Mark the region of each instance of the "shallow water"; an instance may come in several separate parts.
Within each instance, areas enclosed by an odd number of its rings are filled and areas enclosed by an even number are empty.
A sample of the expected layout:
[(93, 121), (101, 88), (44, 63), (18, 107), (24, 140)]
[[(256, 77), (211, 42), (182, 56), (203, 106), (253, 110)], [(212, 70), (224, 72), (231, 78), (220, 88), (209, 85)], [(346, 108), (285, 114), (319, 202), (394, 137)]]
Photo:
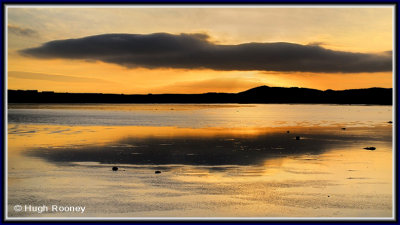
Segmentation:
[(8, 123), (58, 124), (67, 125), (132, 126), (168, 126), (194, 128), (213, 127), (236, 127), (240, 128), (257, 127), (307, 126), (335, 126), (339, 125), (354, 126), (369, 126), (380, 125), (392, 119), (392, 106), (339, 105), (284, 104), (200, 104), (196, 105), (186, 104), (53, 104), (10, 104), (8, 111)]
[[(165, 104), (161, 105), (109, 105), (105, 104), (45, 105), (14, 104), (8, 107), (8, 217), (202, 217), (260, 217), (264, 218), (305, 217), (392, 217), (392, 124), (386, 123), (392, 120), (392, 109), (388, 106), (296, 105), (239, 105), (234, 104), (194, 105)], [(50, 205), (75, 206), (86, 206), (85, 212), (52, 212)], [(24, 210), (18, 212), (14, 210), (14, 205), (48, 206), (50, 210), (41, 213)], [(362, 149), (370, 146), (377, 148), (373, 151)], [(112, 171), (111, 166), (119, 166), (119, 171)], [(160, 170), (162, 174), (155, 174), (154, 170)]]

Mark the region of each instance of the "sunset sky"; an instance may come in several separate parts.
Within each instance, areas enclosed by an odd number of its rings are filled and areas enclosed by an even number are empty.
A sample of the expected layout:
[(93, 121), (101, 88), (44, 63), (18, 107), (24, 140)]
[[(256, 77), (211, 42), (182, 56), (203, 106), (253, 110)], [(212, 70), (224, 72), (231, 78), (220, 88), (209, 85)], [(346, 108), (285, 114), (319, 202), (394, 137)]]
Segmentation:
[(237, 92), (263, 85), (289, 87), (304, 87), (324, 90), (329, 89), (341, 90), (353, 88), (392, 87), (393, 6), (350, 7), (338, 6), (326, 8), (284, 7), (263, 7), (237, 8), (226, 6), (216, 8), (187, 6), (179, 8), (150, 6), (138, 8), (115, 5), (111, 8), (43, 7), (7, 7), (8, 73), (8, 89), (35, 89), (41, 91), (115, 93), (180, 93)]

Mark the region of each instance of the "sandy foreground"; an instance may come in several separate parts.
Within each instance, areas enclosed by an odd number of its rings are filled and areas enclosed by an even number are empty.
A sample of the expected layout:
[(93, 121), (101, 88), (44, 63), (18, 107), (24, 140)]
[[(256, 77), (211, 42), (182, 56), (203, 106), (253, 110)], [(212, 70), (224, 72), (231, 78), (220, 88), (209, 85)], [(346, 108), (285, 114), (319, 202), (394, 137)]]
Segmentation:
[[(75, 126), (8, 124), (8, 214), (9, 218), (34, 217), (107, 217), (111, 218), (126, 217), (132, 218), (149, 217), (243, 217), (281, 218), (290, 217), (329, 217), (333, 218), (348, 217), (373, 217), (392, 218), (392, 125), (388, 124), (372, 127), (300, 127), (251, 128), (241, 129), (207, 128), (199, 129), (167, 127)], [(377, 150), (364, 150), (373, 145)], [(112, 166), (117, 166), (119, 171), (112, 171)], [(155, 174), (156, 169), (162, 173)]]

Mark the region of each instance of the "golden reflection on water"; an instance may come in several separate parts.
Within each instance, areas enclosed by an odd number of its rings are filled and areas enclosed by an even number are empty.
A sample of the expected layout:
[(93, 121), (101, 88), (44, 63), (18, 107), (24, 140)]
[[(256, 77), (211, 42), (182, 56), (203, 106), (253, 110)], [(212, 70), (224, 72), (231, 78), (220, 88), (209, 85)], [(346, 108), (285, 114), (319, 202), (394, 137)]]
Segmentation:
[[(89, 207), (89, 213), (82, 216), (254, 216), (333, 216), (392, 216), (392, 129), (390, 125), (371, 128), (356, 127), (342, 130), (340, 125), (333, 127), (302, 127), (244, 128), (201, 128), (197, 129), (169, 127), (24, 125), (8, 124), (8, 177), (10, 205), (29, 200), (36, 204), (50, 204), (56, 200), (65, 204), (76, 204), (77, 200)], [(171, 164), (158, 164), (153, 161), (134, 161), (141, 155), (144, 160), (153, 160), (164, 151), (171, 151), (184, 144), (182, 161), (167, 161)], [(211, 164), (201, 164), (191, 157), (202, 153), (201, 149), (195, 152), (196, 145), (204, 144), (204, 153), (220, 152), (219, 156), (229, 159), (220, 161), (210, 157)], [(112, 164), (106, 163), (105, 159), (116, 154), (121, 154), (134, 152), (132, 161), (126, 161), (128, 154), (124, 155)], [(57, 158), (59, 153), (76, 154), (78, 161), (71, 161), (67, 158)], [(136, 152), (135, 143), (147, 143), (148, 147)], [(237, 151), (227, 152), (217, 150), (226, 143), (225, 150), (233, 146)], [(116, 164), (121, 168), (117, 173), (111, 171), (110, 166)], [(368, 146), (377, 146), (375, 151), (363, 150)], [(154, 175), (155, 168), (164, 171), (159, 176)], [(295, 141), (294, 136), (301, 136), (301, 140)], [(37, 155), (26, 155), (27, 151)], [(14, 216), (18, 216), (15, 212), (9, 211)], [(146, 156), (146, 151), (156, 151), (150, 153)], [(30, 216), (38, 216), (34, 214), (24, 214)], [(92, 158), (96, 153), (101, 155)]]
[[(77, 144), (84, 144), (88, 145), (95, 144), (103, 144), (113, 142), (125, 137), (135, 137), (139, 138), (154, 137), (216, 137), (219, 135), (225, 135), (229, 134), (234, 135), (256, 135), (275, 132), (286, 132), (287, 128), (232, 128), (228, 129), (224, 128), (202, 128), (198, 129), (170, 127), (154, 127), (132, 126), (71, 126), (49, 125), (17, 125), (9, 124), (8, 129), (8, 144), (11, 149), (15, 148), (19, 149), (25, 147), (48, 146), (60, 146)], [(297, 129), (293, 127), (292, 129)]]
[[(285, 134), (293, 138), (297, 135), (314, 134), (338, 134), (340, 133), (350, 135), (366, 135), (372, 132), (370, 129), (355, 127), (342, 132), (340, 124), (334, 127), (303, 127), (299, 126), (283, 127), (249, 128), (220, 128), (216, 127), (200, 128), (157, 127), (141, 126), (73, 126), (51, 125), (46, 124), (42, 125), (28, 125), (8, 124), (8, 147), (14, 149), (19, 149), (23, 147), (48, 146), (58, 146), (78, 144), (103, 144), (119, 140), (125, 137), (135, 137), (139, 138), (154, 137), (174, 138), (185, 137), (208, 137), (231, 136), (245, 136), (250, 138), (263, 135), (274, 134)], [(383, 129), (387, 132), (391, 132), (391, 126), (387, 125), (374, 128), (375, 129)]]

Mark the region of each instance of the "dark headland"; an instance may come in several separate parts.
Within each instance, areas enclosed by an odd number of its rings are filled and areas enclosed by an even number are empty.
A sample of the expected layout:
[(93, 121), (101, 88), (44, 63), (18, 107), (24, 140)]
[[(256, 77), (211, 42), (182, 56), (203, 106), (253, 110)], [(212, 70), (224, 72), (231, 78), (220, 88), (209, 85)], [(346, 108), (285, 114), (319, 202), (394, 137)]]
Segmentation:
[(40, 92), (35, 90), (8, 90), (8, 103), (303, 103), (326, 104), (365, 104), (388, 105), (392, 105), (392, 88), (386, 88), (351, 89), (347, 90), (325, 90), (325, 91), (313, 89), (292, 87), (291, 88), (260, 86), (243, 92), (235, 93), (215, 93), (193, 94), (132, 94), (134, 95), (120, 94), (86, 93), (57, 93), (49, 91)]

